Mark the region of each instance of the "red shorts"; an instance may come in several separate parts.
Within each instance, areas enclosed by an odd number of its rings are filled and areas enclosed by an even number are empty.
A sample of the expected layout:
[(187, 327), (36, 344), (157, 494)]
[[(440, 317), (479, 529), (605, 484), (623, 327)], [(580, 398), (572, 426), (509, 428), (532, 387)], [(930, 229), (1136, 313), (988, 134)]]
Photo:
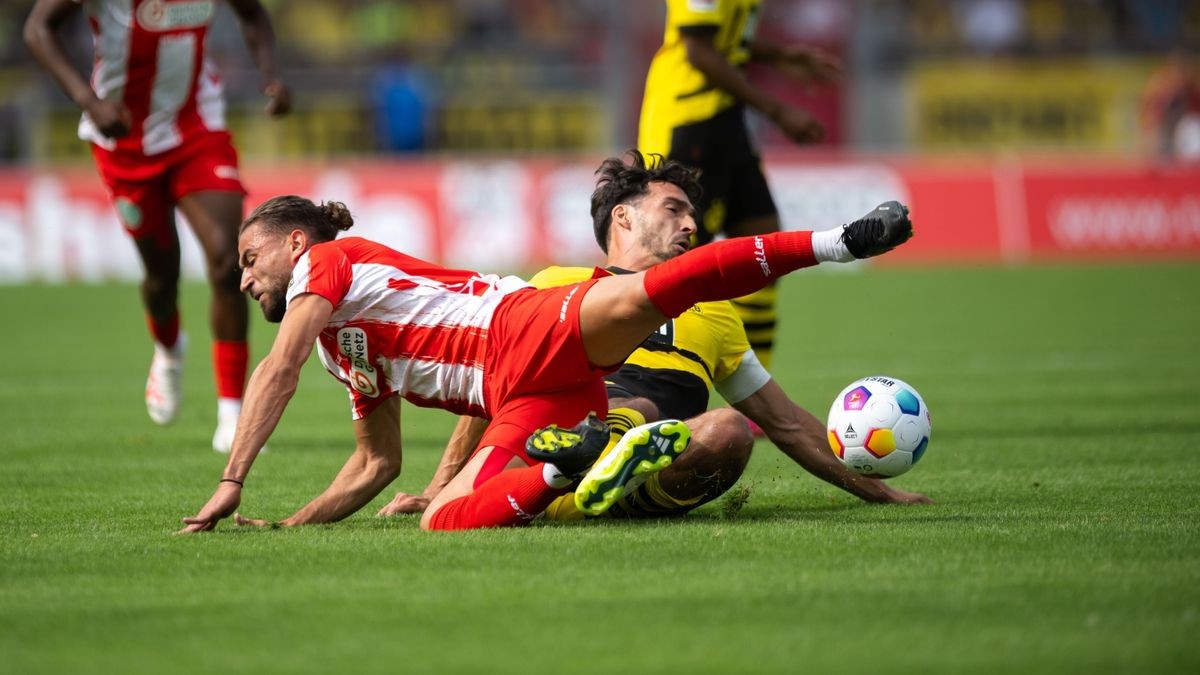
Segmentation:
[(197, 135), (178, 147), (158, 155), (148, 156), (137, 153), (108, 151), (96, 145), (92, 145), (93, 155), (101, 176), (106, 185), (122, 223), (131, 236), (137, 239), (153, 238), (157, 245), (167, 247), (173, 244), (175, 237), (173, 210), (182, 197), (198, 191), (228, 191), (246, 194), (238, 175), (238, 158), (229, 133), (221, 131)]
[(530, 464), (535, 463), (525, 454), (525, 441), (537, 429), (552, 423), (566, 427), (574, 426), (592, 411), (604, 418), (608, 406), (603, 377), (615, 369), (594, 367), (588, 360), (582, 342), (579, 321), (579, 310), (583, 297), (597, 280), (589, 280), (575, 285), (513, 293), (500, 304), (490, 326), (484, 387), (486, 408), (492, 413), (492, 420), (478, 447), (496, 446)]

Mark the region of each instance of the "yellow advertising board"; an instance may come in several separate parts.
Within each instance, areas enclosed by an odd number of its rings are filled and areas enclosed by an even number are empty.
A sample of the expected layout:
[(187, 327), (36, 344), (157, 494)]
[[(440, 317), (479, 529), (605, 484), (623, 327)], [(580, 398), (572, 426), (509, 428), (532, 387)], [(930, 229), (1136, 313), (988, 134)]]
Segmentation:
[(1152, 70), (1147, 62), (1123, 60), (1100, 61), (1060, 60), (1031, 62), (995, 61), (924, 62), (911, 69), (909, 130), (914, 147), (927, 150), (1064, 149), (1115, 151), (1134, 149), (1137, 141), (1137, 114), (1140, 94)]

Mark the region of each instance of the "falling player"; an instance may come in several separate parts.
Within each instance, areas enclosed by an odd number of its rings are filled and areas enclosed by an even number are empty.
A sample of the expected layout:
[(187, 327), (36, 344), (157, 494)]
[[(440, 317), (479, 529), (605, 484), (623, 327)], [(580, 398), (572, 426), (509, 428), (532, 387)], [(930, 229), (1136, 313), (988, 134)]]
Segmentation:
[[(846, 226), (818, 232), (787, 232), (723, 241), (691, 251), (637, 273), (596, 279), (539, 291), (518, 279), (443, 268), (360, 238), (336, 236), (354, 224), (345, 206), (336, 202), (320, 205), (289, 195), (261, 204), (242, 226), (239, 243), (244, 289), (260, 303), (268, 320), (282, 322), (273, 347), (250, 379), (246, 404), (227, 466), (211, 498), (196, 515), (185, 519), (185, 532), (209, 530), (239, 507), (244, 482), (259, 451), (273, 431), (297, 387), (300, 372), (316, 341), (321, 361), (350, 391), (357, 448), (328, 488), (281, 524), (292, 525), (338, 521), (364, 506), (399, 474), (401, 460), (400, 399), (492, 420), (472, 458), (440, 492), (421, 517), (423, 529), (444, 530), (517, 525), (528, 522), (577, 483), (609, 502), (646, 460), (664, 469), (687, 443), (687, 428), (672, 420), (632, 429), (620, 462), (592, 466), (608, 442), (608, 430), (588, 413), (608, 409), (603, 375), (616, 369), (656, 328), (698, 302), (725, 299), (751, 292), (790, 272), (822, 262), (843, 262), (882, 254), (910, 238), (913, 227), (900, 205), (891, 203)], [(692, 203), (699, 191), (691, 172), (670, 161), (646, 176), (649, 192), (644, 207), (627, 200), (612, 205), (613, 219), (632, 217), (663, 219), (694, 228)], [(564, 442), (538, 445), (543, 424), (569, 427), (584, 418), (575, 433), (551, 427)]]

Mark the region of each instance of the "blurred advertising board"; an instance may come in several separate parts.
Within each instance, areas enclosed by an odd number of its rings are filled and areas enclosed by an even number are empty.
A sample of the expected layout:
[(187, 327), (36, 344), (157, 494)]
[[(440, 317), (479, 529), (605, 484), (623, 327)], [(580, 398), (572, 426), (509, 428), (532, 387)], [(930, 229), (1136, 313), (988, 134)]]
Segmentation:
[(1138, 136), (1137, 115), (1142, 91), (1152, 71), (1148, 63), (1124, 60), (1096, 61), (941, 61), (916, 64), (910, 74), (909, 136), (915, 149), (924, 151), (1017, 149), (1114, 151), (1133, 149)]
[[(766, 168), (785, 227), (822, 229), (853, 220), (884, 200), (899, 199), (911, 206), (918, 234), (907, 246), (879, 260), (880, 264), (984, 264), (1097, 259), (1200, 259), (1200, 168), (1076, 160), (1028, 165), (1015, 159), (956, 161), (821, 158), (782, 156), (768, 159)], [(417, 256), (455, 266), (499, 272), (528, 272), (546, 264), (596, 264), (602, 259), (592, 233), (589, 199), (599, 158), (575, 161), (541, 159), (369, 161), (316, 165), (251, 165), (244, 170), (250, 192), (246, 210), (272, 195), (290, 193), (347, 203), (357, 219), (353, 234), (372, 238)], [(0, 169), (0, 282), (136, 279), (142, 274), (133, 247), (121, 228), (96, 175), (87, 166), (50, 170)], [(203, 279), (202, 258), (197, 242), (181, 221), (184, 272), (190, 278)]]

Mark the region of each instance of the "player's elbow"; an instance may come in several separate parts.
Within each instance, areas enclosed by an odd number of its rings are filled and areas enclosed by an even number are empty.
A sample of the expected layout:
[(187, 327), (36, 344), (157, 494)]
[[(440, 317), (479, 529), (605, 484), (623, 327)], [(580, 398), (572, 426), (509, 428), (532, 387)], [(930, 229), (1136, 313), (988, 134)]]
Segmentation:
[(259, 365), (255, 373), (255, 379), (262, 377), (271, 392), (284, 395), (289, 397), (296, 391), (298, 384), (303, 363), (293, 363), (289, 360), (279, 358), (269, 354)]
[(23, 26), (22, 35), (24, 43), (29, 51), (36, 54), (40, 49), (48, 29), (44, 22), (40, 20), (35, 16), (30, 16)]
[(375, 455), (368, 463), (369, 470), (373, 477), (373, 481), (382, 488), (393, 481), (400, 475), (402, 463), (398, 455), (394, 456), (389, 454), (383, 455)]

